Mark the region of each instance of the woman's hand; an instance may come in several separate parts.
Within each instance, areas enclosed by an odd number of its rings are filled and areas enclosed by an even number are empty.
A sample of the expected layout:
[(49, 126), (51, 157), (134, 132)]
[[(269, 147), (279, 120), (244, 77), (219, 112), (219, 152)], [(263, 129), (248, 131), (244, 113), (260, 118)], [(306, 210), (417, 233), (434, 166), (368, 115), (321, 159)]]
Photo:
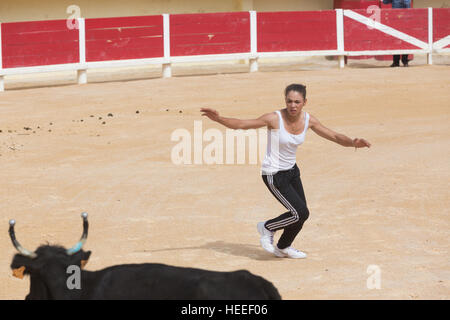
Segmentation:
[(202, 114), (202, 116), (205, 116), (214, 121), (218, 122), (220, 118), (219, 114), (216, 110), (208, 108), (201, 108), (200, 110)]
[(360, 138), (356, 138), (354, 139), (353, 140), (353, 146), (356, 148), (361, 148), (366, 147), (370, 148), (371, 146), (371, 145), (367, 140)]

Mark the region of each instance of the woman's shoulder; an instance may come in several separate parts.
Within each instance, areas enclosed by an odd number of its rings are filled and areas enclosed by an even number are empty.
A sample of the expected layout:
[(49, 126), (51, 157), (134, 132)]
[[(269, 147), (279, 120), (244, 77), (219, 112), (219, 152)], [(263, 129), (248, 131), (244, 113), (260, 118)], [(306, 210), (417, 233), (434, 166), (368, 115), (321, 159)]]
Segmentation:
[(269, 118), (273, 119), (278, 117), (278, 114), (277, 113), (281, 110), (274, 110), (276, 111), (269, 112), (262, 115), (261, 117), (267, 118), (271, 119)]
[(276, 111), (272, 111), (264, 114), (257, 119), (264, 121), (265, 124), (270, 128), (276, 128), (278, 123), (278, 116)]
[(308, 112), (309, 118), (309, 127), (311, 127), (315, 125), (320, 124), (320, 122), (317, 117), (316, 117), (313, 115), (309, 113)]

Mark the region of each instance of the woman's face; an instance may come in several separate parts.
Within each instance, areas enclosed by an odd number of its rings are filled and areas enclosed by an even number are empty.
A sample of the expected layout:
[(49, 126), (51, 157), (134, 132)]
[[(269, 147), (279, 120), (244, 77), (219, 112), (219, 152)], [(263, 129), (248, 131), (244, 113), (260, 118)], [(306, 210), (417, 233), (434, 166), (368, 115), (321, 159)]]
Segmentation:
[(285, 98), (286, 105), (287, 111), (290, 116), (297, 116), (302, 113), (301, 112), (303, 108), (306, 103), (306, 99), (304, 99), (302, 94), (296, 91), (289, 91)]

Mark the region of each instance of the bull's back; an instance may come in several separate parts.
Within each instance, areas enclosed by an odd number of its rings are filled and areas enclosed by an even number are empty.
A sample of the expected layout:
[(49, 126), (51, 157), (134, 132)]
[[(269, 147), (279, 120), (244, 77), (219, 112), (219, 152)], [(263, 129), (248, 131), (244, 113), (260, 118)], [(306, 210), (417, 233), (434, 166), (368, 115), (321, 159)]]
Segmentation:
[(198, 299), (227, 300), (281, 300), (281, 296), (275, 286), (267, 280), (259, 276), (253, 274), (246, 270), (238, 270), (240, 271), (230, 272), (203, 277), (198, 284)]
[(253, 299), (257, 300), (268, 299), (281, 299), (277, 289), (268, 281), (247, 271), (243, 270), (232, 272), (222, 272), (172, 266), (161, 264), (130, 264), (110, 267), (100, 271), (95, 272), (95, 276), (91, 276), (92, 293), (86, 298), (93, 299), (140, 299), (165, 300), (170, 299), (181, 300), (204, 299)]

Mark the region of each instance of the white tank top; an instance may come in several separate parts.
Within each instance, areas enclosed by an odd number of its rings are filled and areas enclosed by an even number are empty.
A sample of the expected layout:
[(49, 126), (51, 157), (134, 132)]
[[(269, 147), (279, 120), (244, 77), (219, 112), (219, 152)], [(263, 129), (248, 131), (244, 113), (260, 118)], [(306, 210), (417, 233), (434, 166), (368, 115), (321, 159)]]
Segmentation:
[(296, 164), (296, 155), (297, 147), (303, 143), (305, 139), (306, 132), (308, 128), (309, 120), (309, 114), (305, 111), (305, 126), (303, 132), (297, 135), (289, 133), (285, 128), (283, 119), (280, 111), (276, 111), (279, 118), (279, 129), (268, 129), (267, 142), (267, 150), (262, 165), (262, 175), (271, 175), (277, 173), (278, 171), (289, 170)]

